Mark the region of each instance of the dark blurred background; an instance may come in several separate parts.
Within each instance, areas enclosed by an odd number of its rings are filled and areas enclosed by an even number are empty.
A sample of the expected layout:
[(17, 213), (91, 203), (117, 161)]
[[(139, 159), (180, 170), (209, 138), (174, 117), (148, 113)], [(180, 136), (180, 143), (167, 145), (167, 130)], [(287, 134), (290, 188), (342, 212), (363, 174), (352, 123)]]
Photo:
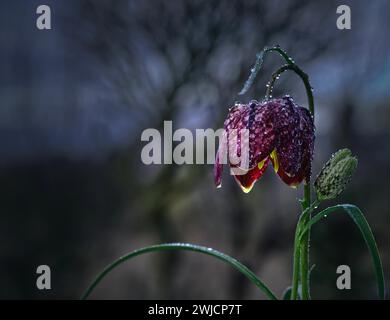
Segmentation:
[[(390, 117), (390, 45), (388, 41), (390, 22), (390, 3), (385, 0), (372, 1), (171, 1), (165, 0), (135, 1), (31, 1), (15, 0), (2, 2), (0, 13), (0, 215), (0, 298), (17, 299), (78, 298), (97, 273), (115, 258), (138, 247), (163, 242), (191, 242), (213, 247), (236, 257), (250, 267), (279, 295), (291, 282), (293, 236), (299, 208), (296, 200), (301, 194), (281, 183), (270, 169), (249, 194), (243, 194), (227, 173), (221, 189), (215, 190), (211, 165), (144, 165), (141, 161), (141, 132), (147, 128), (162, 129), (163, 120), (173, 120), (173, 128), (220, 128), (229, 106), (237, 100), (262, 99), (269, 76), (282, 60), (276, 55), (269, 55), (253, 87), (243, 98), (237, 96), (259, 51), (266, 45), (281, 44), (311, 77), (317, 110), (314, 176), (335, 149), (348, 147), (359, 157), (359, 168), (348, 190), (338, 201), (355, 203), (364, 211), (377, 239), (388, 282), (390, 273), (389, 193)], [(218, 261), (191, 253), (162, 253), (140, 257), (118, 268), (97, 289), (92, 298), (263, 299), (263, 295), (240, 274)], [(312, 235), (312, 297), (319, 299), (368, 299), (376, 297), (375, 279), (369, 255), (357, 228), (346, 215), (340, 213), (315, 226)], [(306, 105), (305, 89), (295, 75), (285, 73), (276, 86), (274, 96), (290, 93), (298, 103)], [(35, 287), (36, 267), (41, 264), (50, 265), (52, 272), (52, 290), (40, 291)], [(53, 29), (40, 31), (36, 28), (36, 7), (41, 4), (51, 5)], [(352, 268), (352, 290), (341, 291), (336, 288), (336, 267), (343, 263)], [(336, 29), (336, 7), (341, 4), (350, 5), (352, 13), (352, 30)]]

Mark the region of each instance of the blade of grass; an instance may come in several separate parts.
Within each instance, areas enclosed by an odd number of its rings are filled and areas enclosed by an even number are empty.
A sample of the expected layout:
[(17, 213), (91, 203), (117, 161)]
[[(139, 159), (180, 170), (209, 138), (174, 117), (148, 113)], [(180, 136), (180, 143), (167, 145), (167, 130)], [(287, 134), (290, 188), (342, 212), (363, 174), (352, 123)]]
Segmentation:
[(375, 274), (376, 278), (378, 291), (378, 295), (380, 299), (385, 299), (385, 287), (383, 269), (381, 260), (375, 239), (370, 227), (366, 219), (360, 209), (354, 205), (348, 204), (341, 204), (335, 206), (329, 207), (317, 214), (313, 217), (302, 231), (299, 237), (302, 237), (311, 227), (313, 225), (318, 222), (329, 214), (338, 210), (341, 209), (348, 213), (348, 214), (352, 219), (358, 227), (366, 243), (371, 256), (374, 267)]
[(292, 287), (290, 286), (286, 288), (282, 295), (282, 300), (291, 300)]
[(178, 250), (190, 251), (197, 252), (211, 256), (224, 262), (233, 267), (240, 272), (254, 284), (271, 300), (277, 300), (276, 295), (248, 268), (237, 260), (228, 255), (211, 248), (185, 243), (169, 243), (167, 244), (162, 244), (149, 246), (131, 252), (119, 258), (110, 264), (100, 273), (98, 275), (87, 289), (81, 298), (83, 300), (88, 298), (88, 297), (100, 282), (115, 268), (125, 262), (137, 256), (152, 252), (156, 252)]

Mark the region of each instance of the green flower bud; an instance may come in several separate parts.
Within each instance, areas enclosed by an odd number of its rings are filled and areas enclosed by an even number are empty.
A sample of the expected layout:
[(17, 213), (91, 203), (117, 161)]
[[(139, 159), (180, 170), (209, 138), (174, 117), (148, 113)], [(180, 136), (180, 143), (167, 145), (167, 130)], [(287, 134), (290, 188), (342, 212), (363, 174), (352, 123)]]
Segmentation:
[(354, 157), (349, 149), (342, 149), (333, 154), (329, 161), (325, 164), (317, 178), (314, 184), (316, 190), (317, 196), (320, 201), (322, 200), (333, 199), (339, 195), (345, 190), (346, 186), (351, 180), (352, 176), (355, 171), (357, 167), (358, 161), (356, 157)]

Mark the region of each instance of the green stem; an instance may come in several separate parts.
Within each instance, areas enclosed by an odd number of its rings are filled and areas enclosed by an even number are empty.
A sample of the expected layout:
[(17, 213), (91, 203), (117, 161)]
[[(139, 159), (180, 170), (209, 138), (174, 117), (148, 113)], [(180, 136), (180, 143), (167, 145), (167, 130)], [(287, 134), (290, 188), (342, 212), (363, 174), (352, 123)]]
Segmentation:
[(251, 72), (248, 78), (243, 87), (239, 93), (239, 95), (243, 95), (244, 94), (249, 90), (262, 66), (263, 65), (264, 57), (266, 53), (274, 51), (278, 53), (283, 57), (287, 64), (292, 64), (293, 66), (294, 62), (288, 55), (288, 54), (277, 45), (273, 47), (269, 48), (270, 47), (265, 47), (262, 51), (256, 54), (256, 61), (254, 65), (251, 69)]
[(275, 46), (270, 48), (266, 47), (264, 50), (265, 52), (269, 52), (274, 51), (280, 54), (285, 60), (288, 64), (293, 64), (295, 63), (293, 59), (278, 45)]
[(88, 297), (99, 283), (115, 268), (126, 261), (137, 256), (150, 252), (167, 251), (177, 250), (192, 251), (201, 253), (212, 256), (230, 265), (240, 272), (245, 276), (263, 292), (266, 296), (272, 300), (277, 300), (276, 295), (248, 268), (237, 260), (225, 254), (211, 248), (185, 243), (170, 243), (166, 244), (155, 245), (142, 248), (129, 253), (119, 258), (106, 267), (94, 280), (90, 286), (87, 289), (81, 298), (83, 300), (88, 298)]
[[(310, 299), (309, 280), (309, 255), (310, 233), (310, 227), (301, 239), (299, 236), (300, 231), (307, 226), (310, 219), (314, 204), (311, 206), (311, 187), (310, 182), (304, 184), (304, 196), (302, 202), (302, 213), (298, 222), (295, 236), (294, 247), (294, 259), (293, 282), (291, 298), (295, 300), (298, 296), (298, 292), (299, 280), (301, 280), (302, 288), (302, 299)], [(253, 83), (255, 78), (263, 63), (264, 55), (268, 52), (274, 51), (280, 54), (287, 63), (273, 73), (271, 79), (268, 83), (265, 98), (269, 100), (272, 96), (272, 91), (276, 81), (282, 73), (288, 70), (294, 71), (301, 79), (304, 84), (308, 101), (308, 108), (314, 122), (314, 103), (313, 90), (310, 84), (308, 75), (298, 66), (297, 66), (292, 58), (283, 50), (278, 46), (270, 48), (266, 47), (263, 51), (258, 54), (254, 67), (251, 69), (251, 73), (243, 88), (239, 94), (245, 94), (249, 89)]]
[[(310, 290), (309, 267), (309, 259), (310, 237), (310, 230), (308, 230), (302, 238), (300, 244), (300, 266), (301, 270), (300, 274), (301, 278), (302, 294), (302, 300), (306, 300), (310, 299)], [(311, 199), (310, 184), (305, 182), (304, 189), (304, 196), (302, 204), (302, 209), (304, 210), (309, 208), (311, 204)], [(307, 215), (304, 216), (301, 223), (302, 226), (306, 226), (309, 221), (310, 221), (311, 217), (311, 210), (309, 210)]]
[(314, 103), (313, 90), (310, 84), (308, 75), (301, 69), (295, 64), (285, 64), (274, 72), (271, 77), (271, 79), (268, 83), (265, 97), (269, 100), (272, 95), (272, 91), (275, 83), (279, 78), (281, 74), (288, 70), (291, 70), (295, 72), (302, 80), (305, 86), (305, 88), (308, 100), (308, 104), (309, 110), (312, 116), (314, 122)]
[[(301, 278), (300, 274), (301, 270), (301, 249), (302, 239), (303, 233), (302, 235), (302, 230), (307, 230), (307, 225), (310, 220), (311, 213), (312, 213), (319, 203), (316, 199), (312, 204), (307, 206), (308, 201), (305, 204), (305, 198), (302, 202), (302, 208), (303, 210), (299, 218), (296, 229), (294, 243), (294, 252), (293, 275), (293, 282), (292, 287), (291, 300), (296, 300), (298, 297), (298, 289)], [(304, 210), (303, 207), (307, 207)]]
[(300, 255), (299, 236), (301, 232), (300, 223), (300, 218), (296, 228), (296, 230), (294, 244), (294, 258), (293, 267), (293, 279), (291, 295), (291, 300), (297, 300), (298, 296), (298, 291), (300, 276), (299, 278), (300, 268)]
[[(292, 299), (296, 299), (298, 295), (299, 280), (301, 281), (302, 291), (302, 299), (310, 299), (309, 266), (310, 229), (305, 233), (300, 242), (297, 234), (295, 235), (294, 250), (294, 261), (293, 280)], [(281, 49), (277, 47), (265, 50), (269, 51), (273, 50), (278, 52), (283, 56), (287, 63), (274, 72), (267, 86), (266, 94), (265, 98), (269, 100), (272, 96), (272, 91), (276, 81), (279, 79), (281, 74), (288, 70), (294, 71), (299, 76), (303, 82), (305, 87), (308, 100), (308, 108), (314, 122), (314, 98), (308, 75)], [(307, 225), (311, 217), (311, 187), (310, 182), (304, 184), (304, 195), (302, 203), (302, 210), (303, 212), (297, 226), (296, 233), (300, 231), (303, 227)], [(297, 271), (300, 267), (300, 272)]]

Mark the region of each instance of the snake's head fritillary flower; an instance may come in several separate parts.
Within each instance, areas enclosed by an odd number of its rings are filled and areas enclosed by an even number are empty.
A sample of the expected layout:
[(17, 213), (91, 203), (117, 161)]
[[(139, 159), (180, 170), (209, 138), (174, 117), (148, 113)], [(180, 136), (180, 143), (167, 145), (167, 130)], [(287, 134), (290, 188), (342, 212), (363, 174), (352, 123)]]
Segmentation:
[(224, 134), (217, 153), (214, 171), (215, 182), (217, 187), (221, 186), (223, 158), (227, 158), (233, 175), (244, 192), (249, 192), (257, 180), (262, 176), (270, 161), (281, 180), (290, 186), (295, 187), (303, 181), (309, 182), (311, 174), (311, 164), (314, 146), (314, 127), (313, 120), (308, 110), (295, 104), (289, 95), (279, 99), (266, 100), (262, 102), (252, 101), (248, 104), (237, 104), (230, 109), (227, 118), (224, 123)]

